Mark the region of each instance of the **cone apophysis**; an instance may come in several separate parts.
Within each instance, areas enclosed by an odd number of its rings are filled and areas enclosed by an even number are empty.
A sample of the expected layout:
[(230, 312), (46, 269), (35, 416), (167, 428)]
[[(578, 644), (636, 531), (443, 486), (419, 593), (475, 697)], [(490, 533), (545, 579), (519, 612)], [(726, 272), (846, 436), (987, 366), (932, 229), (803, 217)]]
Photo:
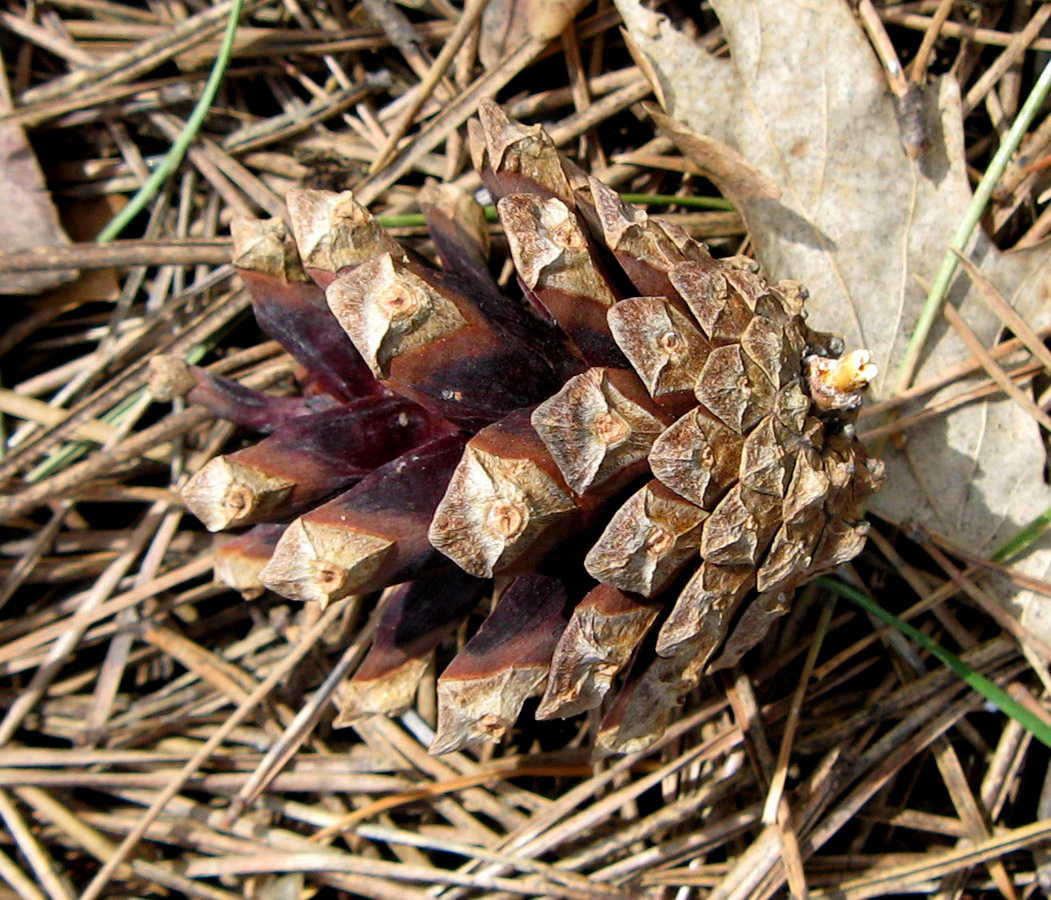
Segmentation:
[(438, 753), (505, 735), (529, 696), (540, 696), (539, 719), (574, 715), (606, 704), (599, 742), (613, 753), (641, 749), (660, 736), (673, 709), (706, 673), (735, 662), (764, 635), (800, 585), (859, 553), (867, 530), (860, 511), (884, 473), (854, 437), (853, 417), (874, 370), (863, 350), (843, 355), (842, 341), (806, 327), (803, 288), (795, 282), (768, 283), (749, 258), (716, 259), (680, 228), (622, 203), (616, 193), (562, 160), (541, 128), (518, 125), (488, 102), (469, 130), (472, 157), (495, 203), (517, 275), (517, 297), (502, 292), (490, 274), (486, 222), (472, 198), (450, 186), (427, 186), (420, 201), (442, 264), (434, 266), (399, 245), (348, 193), (296, 191), (288, 198), (292, 235), (277, 221), (239, 224), (234, 252), (261, 326), (302, 364), (303, 399), (267, 398), (189, 371), (188, 398), (268, 436), (203, 468), (183, 491), (187, 506), (212, 530), (256, 526), (222, 549), (216, 573), (249, 596), (265, 589), (317, 604), (402, 583), (388, 603), (367, 663), (340, 691), (341, 722), (406, 708), (435, 648), (450, 639), (497, 578), (503, 589), (486, 618), (438, 679)]

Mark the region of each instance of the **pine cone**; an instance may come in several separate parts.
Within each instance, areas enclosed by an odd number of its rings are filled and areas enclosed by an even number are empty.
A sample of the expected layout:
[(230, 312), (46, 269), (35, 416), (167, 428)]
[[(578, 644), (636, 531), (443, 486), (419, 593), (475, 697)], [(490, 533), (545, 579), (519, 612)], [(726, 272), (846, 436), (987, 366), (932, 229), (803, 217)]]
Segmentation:
[(883, 474), (854, 437), (853, 420), (862, 390), (875, 373), (864, 350), (844, 355), (840, 339), (808, 330), (802, 313), (806, 292), (796, 282), (767, 283), (749, 258), (716, 259), (678, 227), (623, 204), (616, 193), (561, 159), (540, 127), (522, 127), (487, 103), (469, 132), (473, 158), (497, 207), (524, 300), (509, 299), (491, 278), (485, 218), (472, 198), (450, 187), (426, 187), (420, 199), (441, 264), (438, 269), (397, 244), (349, 194), (297, 191), (288, 198), (294, 241), (279, 221), (242, 224), (235, 233), (236, 258), (261, 326), (296, 358), (305, 372), (303, 397), (276, 399), (190, 369), (188, 398), (269, 436), (205, 466), (184, 490), (187, 506), (212, 530), (255, 525), (220, 548), (216, 574), (247, 594), (264, 586), (290, 598), (321, 603), (394, 585), (368, 656), (342, 692), (340, 723), (409, 706), (430, 654), (466, 619), (496, 578), (510, 579), (489, 615), (438, 679), (439, 723), (433, 753), (504, 736), (529, 696), (541, 695), (537, 718), (565, 717), (598, 707), (615, 684), (599, 738), (608, 751), (640, 750), (661, 735), (672, 710), (705, 674), (734, 663), (761, 639), (800, 585), (859, 553), (868, 528), (858, 516)]

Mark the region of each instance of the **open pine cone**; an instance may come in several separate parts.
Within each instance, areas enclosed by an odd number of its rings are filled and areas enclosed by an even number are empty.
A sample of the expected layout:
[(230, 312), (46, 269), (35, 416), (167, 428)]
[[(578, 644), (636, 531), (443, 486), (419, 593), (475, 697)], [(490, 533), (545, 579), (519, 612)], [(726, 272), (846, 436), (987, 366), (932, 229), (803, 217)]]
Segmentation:
[(512, 122), (489, 103), (469, 132), (474, 160), (497, 207), (525, 303), (505, 297), (490, 274), (486, 222), (474, 199), (450, 187), (427, 187), (420, 196), (441, 269), (399, 246), (350, 195), (301, 190), (288, 196), (294, 243), (279, 220), (246, 224), (235, 231), (235, 257), (261, 326), (293, 355), (305, 371), (303, 396), (275, 399), (192, 368), (179, 372), (190, 400), (269, 435), (252, 446), (210, 461), (185, 488), (185, 502), (211, 531), (254, 526), (217, 550), (219, 578), (247, 592), (263, 586), (290, 598), (321, 603), (394, 585), (368, 655), (342, 693), (340, 721), (407, 708), (433, 649), (450, 636), (496, 582), (503, 589), (492, 611), (440, 676), (436, 753), (503, 736), (529, 696), (542, 694), (537, 717), (564, 717), (600, 706), (616, 680), (618, 687), (601, 723), (600, 742), (608, 751), (640, 750), (661, 734), (673, 709), (704, 674), (732, 664), (759, 641), (801, 584), (859, 553), (867, 530), (859, 511), (883, 475), (854, 437), (852, 418), (874, 370), (863, 350), (843, 356), (840, 339), (808, 330), (803, 317), (804, 290), (796, 282), (767, 283), (749, 258), (716, 259), (678, 228), (623, 204), (616, 193), (561, 159), (544, 131)]

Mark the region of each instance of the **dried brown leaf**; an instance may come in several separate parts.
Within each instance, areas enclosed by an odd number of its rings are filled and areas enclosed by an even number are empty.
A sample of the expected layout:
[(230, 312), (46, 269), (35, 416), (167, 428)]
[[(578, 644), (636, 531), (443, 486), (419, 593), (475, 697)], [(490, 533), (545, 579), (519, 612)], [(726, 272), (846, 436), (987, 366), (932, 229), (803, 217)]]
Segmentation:
[(487, 3), (482, 19), (482, 27), (479, 45), (479, 56), (486, 68), (494, 68), (504, 59), (509, 51), (527, 37), (543, 40), (552, 40), (564, 31), (578, 12), (587, 4), (581, 0), (501, 0)]
[[(761, 261), (772, 279), (797, 278), (810, 290), (810, 325), (843, 334), (848, 348), (867, 347), (881, 373), (872, 391), (877, 398), (889, 396), (929, 286), (970, 200), (957, 85), (950, 76), (933, 83), (923, 94), (923, 114), (931, 150), (912, 160), (904, 148), (894, 104), (879, 63), (846, 4), (809, 4), (800, 0), (712, 1), (730, 46), (730, 59), (718, 59), (636, 0), (616, 0), (635, 45), (651, 59), (665, 99), (670, 134), (686, 153), (722, 144), (744, 158), (748, 178), (722, 176), (705, 151), (699, 159), (744, 215)], [(890, 520), (915, 519), (977, 553), (988, 553), (1051, 504), (1051, 490), (1043, 482), (1044, 451), (1035, 424), (1010, 400), (994, 400), (959, 408), (909, 431), (904, 452), (887, 448), (888, 486), (872, 501), (872, 509)], [(1051, 265), (1046, 252), (1002, 255), (980, 234), (967, 252), (1032, 327), (1043, 327), (1051, 318), (1048, 296)], [(930, 336), (916, 380), (923, 381), (971, 354), (941, 322)], [(949, 298), (988, 347), (1001, 327), (960, 275)], [(1040, 551), (1026, 562), (1027, 571), (1043, 576), (1051, 562), (1051, 551)], [(778, 199), (753, 189), (757, 176), (780, 187)]]
[[(22, 128), (16, 124), (0, 125), (0, 194), (4, 199), (5, 213), (0, 219), (0, 245), (6, 250), (11, 250), (68, 244), (69, 240), (61, 226), (34, 152)], [(17, 294), (35, 294), (69, 281), (78, 276), (76, 270), (63, 269), (0, 273), (0, 293)]]

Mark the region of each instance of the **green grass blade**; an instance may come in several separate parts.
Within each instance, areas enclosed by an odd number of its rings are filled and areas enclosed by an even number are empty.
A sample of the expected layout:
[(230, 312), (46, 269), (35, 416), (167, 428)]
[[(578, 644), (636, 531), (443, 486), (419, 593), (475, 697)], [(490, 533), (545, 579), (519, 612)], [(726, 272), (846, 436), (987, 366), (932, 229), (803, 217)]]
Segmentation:
[[(181, 163), (210, 110), (232, 56), (234, 41), (243, 5), (243, 0), (233, 0), (220, 47), (201, 95), (178, 137), (161, 162), (126, 205), (96, 236), (96, 243), (107, 243), (117, 238), (130, 221), (143, 210)], [(27, 481), (35, 482), (47, 477), (80, 457), (94, 445), (75, 441), (57, 448), (28, 474)], [(141, 389), (101, 416), (102, 421), (117, 426), (142, 395)], [(206, 349), (201, 347), (197, 356), (203, 356)]]
[(953, 671), (969, 686), (1032, 734), (1038, 740), (1051, 748), (1051, 727), (1013, 698), (1002, 689), (945, 648), (911, 625), (881, 607), (860, 591), (838, 580), (828, 577), (817, 579), (821, 585), (898, 630), (922, 646)]
[(991, 559), (996, 562), (1004, 563), (1019, 555), (1046, 532), (1051, 526), (1051, 508), (1048, 508), (1028, 523), (1024, 527), (992, 554)]
[(911, 385), (919, 359), (931, 329), (938, 316), (958, 265), (956, 251), (963, 252), (984, 211), (986, 206), (1008, 163), (1051, 90), (1051, 61), (1044, 68), (1032, 90), (994, 156), (975, 191), (930, 288), (926, 301), (915, 326), (899, 372), (895, 393), (901, 393)]
[(178, 137), (161, 162), (124, 208), (118, 213), (96, 237), (97, 243), (106, 243), (116, 238), (136, 215), (143, 210), (161, 187), (181, 163), (210, 110), (231, 58), (236, 33), (244, 0), (234, 0), (219, 50), (202, 93)]
[[(723, 211), (734, 211), (734, 206), (724, 198), (704, 196), (681, 196), (661, 194), (647, 194), (625, 193), (619, 196), (624, 202), (639, 205), (661, 207), (676, 205), (687, 208)], [(418, 213), (407, 213), (375, 217), (380, 224), (387, 228), (409, 227), (422, 227), (425, 223), (424, 217)], [(499, 219), (494, 205), (485, 205), (483, 208), (487, 221), (494, 222)]]
[(728, 211), (733, 211), (734, 207), (728, 200), (719, 197), (699, 196), (682, 196), (659, 194), (646, 194), (624, 193), (620, 197), (624, 202), (646, 206), (665, 206), (676, 205), (688, 208)]

